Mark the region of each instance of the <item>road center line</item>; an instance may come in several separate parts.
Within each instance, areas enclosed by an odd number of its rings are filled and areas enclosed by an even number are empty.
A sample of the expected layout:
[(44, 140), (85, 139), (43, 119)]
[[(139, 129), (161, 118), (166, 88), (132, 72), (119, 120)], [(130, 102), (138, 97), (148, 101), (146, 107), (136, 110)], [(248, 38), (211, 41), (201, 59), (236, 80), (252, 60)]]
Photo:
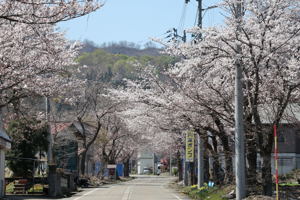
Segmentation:
[(96, 188), (86, 193), (81, 196), (74, 199), (74, 200), (78, 200), (85, 196), (86, 196), (100, 189), (101, 188)]

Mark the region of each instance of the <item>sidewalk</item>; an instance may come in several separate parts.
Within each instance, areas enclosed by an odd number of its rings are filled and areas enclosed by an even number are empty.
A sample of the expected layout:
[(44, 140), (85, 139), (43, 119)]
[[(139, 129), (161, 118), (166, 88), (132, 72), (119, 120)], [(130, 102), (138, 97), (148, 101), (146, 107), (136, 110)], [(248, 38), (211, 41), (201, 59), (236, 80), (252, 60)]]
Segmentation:
[[(3, 200), (41, 200), (58, 199), (62, 199), (67, 198), (76, 197), (80, 196), (87, 191), (88, 191), (92, 188), (80, 188), (80, 191), (72, 193), (72, 195), (70, 196), (65, 196), (59, 197), (53, 198), (55, 197), (49, 197), (46, 195), (7, 195)], [(3, 199), (0, 199), (1, 200)]]
[(75, 192), (72, 192), (71, 196), (66, 196), (54, 198), (53, 197), (49, 197), (45, 195), (16, 195), (10, 194), (6, 196), (6, 197), (2, 199), (0, 197), (0, 200), (43, 200), (56, 199), (60, 199), (75, 198), (81, 196), (86, 192), (88, 192), (93, 189), (96, 188), (106, 187), (108, 185), (112, 185), (117, 184), (129, 181), (135, 178), (131, 176), (132, 177), (125, 177), (127, 178), (121, 177), (120, 178), (122, 179), (118, 180), (104, 180), (97, 186), (85, 188), (80, 188), (79, 191)]
[(36, 199), (40, 200), (44, 200), (53, 199), (55, 198), (51, 198), (43, 195), (33, 195), (35, 196), (31, 195), (8, 195), (2, 200), (38, 200)]

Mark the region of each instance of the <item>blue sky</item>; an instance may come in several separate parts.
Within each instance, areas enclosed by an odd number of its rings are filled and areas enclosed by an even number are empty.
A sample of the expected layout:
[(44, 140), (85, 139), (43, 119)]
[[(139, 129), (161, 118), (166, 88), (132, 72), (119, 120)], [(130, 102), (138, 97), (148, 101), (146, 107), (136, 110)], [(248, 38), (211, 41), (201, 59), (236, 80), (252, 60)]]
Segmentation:
[[(124, 41), (133, 42), (142, 45), (149, 41), (149, 37), (154, 37), (163, 38), (167, 30), (174, 27), (182, 30), (194, 26), (197, 13), (197, 0), (190, 0), (190, 3), (184, 8), (184, 0), (106, 0), (105, 5), (97, 11), (86, 16), (59, 24), (59, 29), (66, 32), (66, 38), (73, 40), (91, 40), (97, 44), (101, 44), (105, 42), (113, 42)], [(206, 12), (204, 19), (204, 26), (210, 26), (217, 25), (222, 23), (222, 16), (219, 9), (214, 9)], [(220, 0), (203, 0), (204, 8), (220, 2)], [(184, 9), (186, 14), (182, 14)]]

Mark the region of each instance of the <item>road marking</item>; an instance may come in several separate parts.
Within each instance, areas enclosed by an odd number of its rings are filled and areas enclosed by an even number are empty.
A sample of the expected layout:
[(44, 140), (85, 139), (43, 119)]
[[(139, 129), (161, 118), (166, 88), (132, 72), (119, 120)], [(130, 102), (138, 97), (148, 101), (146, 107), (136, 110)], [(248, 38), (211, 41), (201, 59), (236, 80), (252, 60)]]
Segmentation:
[(166, 183), (162, 185), (159, 187), (170, 193), (178, 200), (184, 200), (180, 198), (180, 197), (173, 193), (174, 191), (171, 190), (166, 188), (166, 186), (169, 184)]
[(175, 194), (171, 194), (177, 199), (179, 200), (183, 200)]
[(74, 199), (74, 200), (78, 200), (85, 196), (86, 196), (100, 189), (101, 188), (96, 188), (86, 193), (81, 196)]
[(129, 200), (131, 194), (130, 187), (127, 187), (127, 188), (124, 193), (122, 197), (122, 200)]

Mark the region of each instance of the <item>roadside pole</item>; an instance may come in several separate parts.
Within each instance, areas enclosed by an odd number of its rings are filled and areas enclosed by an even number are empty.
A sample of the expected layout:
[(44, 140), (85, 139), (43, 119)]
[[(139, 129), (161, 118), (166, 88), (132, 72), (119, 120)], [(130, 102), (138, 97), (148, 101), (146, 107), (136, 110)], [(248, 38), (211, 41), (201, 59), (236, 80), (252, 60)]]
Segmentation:
[(169, 160), (170, 160), (169, 163), (170, 161), (169, 168), (169, 173), (171, 177), (172, 175), (172, 160), (171, 147), (170, 149), (170, 153), (169, 157), (170, 155)]
[(153, 153), (153, 175), (156, 175), (156, 166), (155, 157), (155, 153)]
[(187, 177), (188, 179), (187, 174), (187, 167), (186, 152), (186, 135), (185, 133), (184, 142), (185, 143), (183, 153), (184, 151), (183, 156), (184, 157), (183, 164), (183, 180), (184, 186), (187, 186), (188, 184)]
[(203, 141), (200, 136), (201, 135), (197, 134), (197, 147), (198, 153), (197, 151), (198, 165), (198, 172), (197, 170), (198, 178), (198, 184), (197, 182), (198, 186), (198, 189), (204, 185), (204, 161), (203, 157), (204, 157), (203, 145)]
[[(242, 200), (246, 196), (245, 165), (244, 135), (243, 104), (243, 98), (242, 75), (242, 62), (241, 58), (242, 54), (242, 49), (241, 45), (238, 41), (235, 46), (236, 50), (235, 64), (235, 76), (236, 74), (235, 81), (235, 162), (236, 194), (236, 200)], [(235, 0), (234, 7), (235, 16), (236, 22), (236, 34), (238, 38), (241, 32), (242, 14), (242, 0)]]
[[(203, 142), (198, 132), (197, 135), (197, 162), (198, 166), (197, 173), (197, 181), (198, 189), (203, 186), (204, 182), (204, 162), (203, 158), (204, 154), (203, 149)], [(203, 25), (203, 16), (202, 11), (203, 13), (202, 2), (203, 4), (202, 0), (197, 0), (198, 2), (198, 27), (202, 29)], [(199, 38), (202, 39), (202, 35), (201, 33)]]
[(49, 121), (50, 105), (49, 98), (47, 97), (45, 97), (45, 111), (46, 121), (48, 128), (47, 126), (48, 130), (48, 144), (47, 157), (48, 167), (50, 163), (51, 165), (52, 163), (52, 156), (53, 158), (52, 151), (52, 146), (53, 144), (51, 132), (51, 127)]

